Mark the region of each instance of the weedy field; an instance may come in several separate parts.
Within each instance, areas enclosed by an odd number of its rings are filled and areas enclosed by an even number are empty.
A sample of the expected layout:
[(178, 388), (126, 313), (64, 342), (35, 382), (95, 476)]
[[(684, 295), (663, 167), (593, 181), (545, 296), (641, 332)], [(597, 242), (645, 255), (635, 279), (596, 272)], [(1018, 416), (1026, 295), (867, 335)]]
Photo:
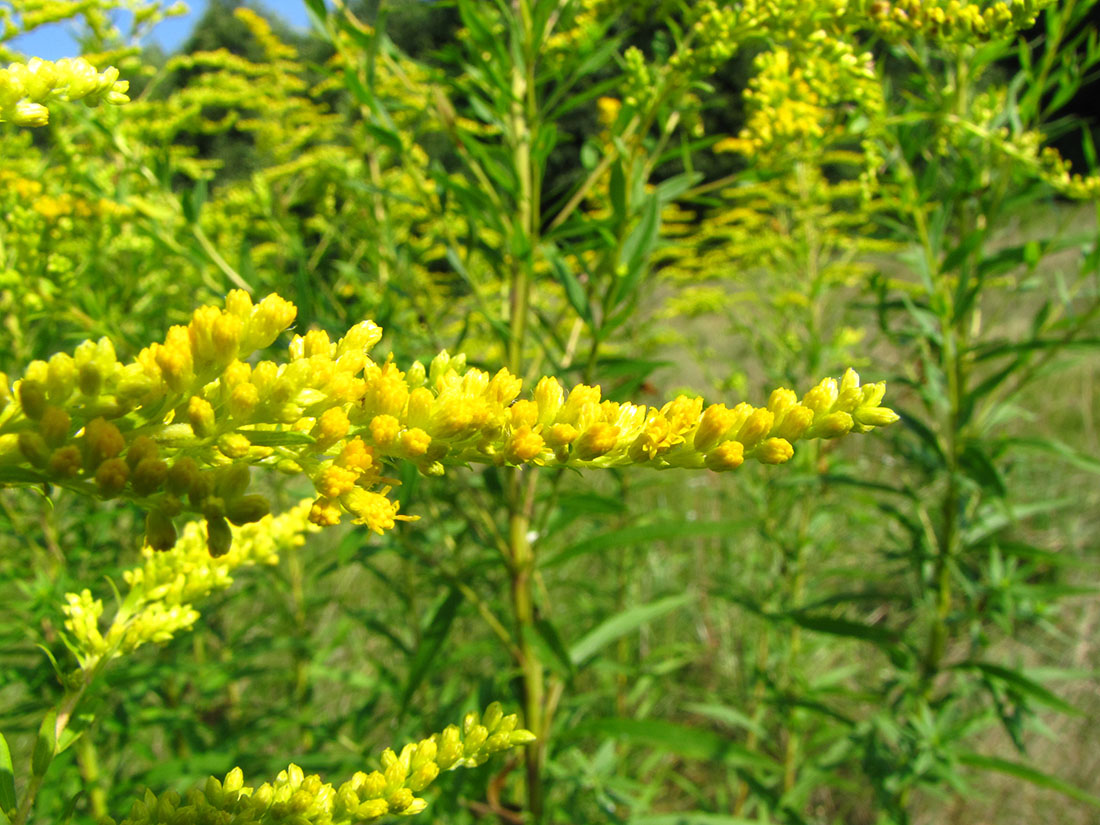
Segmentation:
[[(214, 1), (177, 54), (142, 47), (149, 30), (179, 9), (157, 2), (20, 0), (1, 9), (0, 141), (0, 823), (279, 823), (341, 825), (409, 815), (444, 822), (782, 825), (1095, 822), (1099, 808), (1097, 578), (1100, 185), (1089, 122), (1073, 107), (1094, 92), (1100, 57), (1095, 2), (669, 1), (579, 0), (309, 3), (311, 33), (294, 32), (260, 7)], [(14, 37), (61, 20), (78, 31), (83, 57), (50, 62), (14, 52)]]

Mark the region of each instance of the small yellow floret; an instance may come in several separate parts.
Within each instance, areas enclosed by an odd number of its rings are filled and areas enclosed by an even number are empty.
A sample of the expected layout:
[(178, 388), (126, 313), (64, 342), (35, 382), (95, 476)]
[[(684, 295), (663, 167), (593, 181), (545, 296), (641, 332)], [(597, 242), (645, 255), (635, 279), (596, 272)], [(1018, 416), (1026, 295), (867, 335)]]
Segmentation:
[(316, 488), (321, 495), (328, 498), (337, 498), (353, 488), (360, 473), (347, 468), (333, 465), (323, 470), (315, 484)]
[(714, 471), (723, 471), (735, 469), (743, 463), (744, 457), (744, 445), (739, 441), (727, 440), (706, 455), (705, 466)]
[(406, 456), (410, 458), (415, 458), (425, 455), (431, 443), (431, 438), (424, 430), (417, 428), (412, 428), (404, 433), (401, 438), (401, 447)]
[(391, 415), (383, 414), (372, 419), (369, 426), (371, 437), (375, 444), (384, 450), (394, 444), (400, 432), (401, 424), (397, 418)]
[(512, 463), (521, 463), (529, 461), (537, 457), (545, 446), (543, 438), (538, 434), (533, 432), (530, 426), (525, 426), (518, 429), (511, 434), (505, 448), (505, 459)]
[(591, 460), (606, 454), (615, 448), (621, 431), (620, 427), (602, 422), (594, 424), (579, 436), (574, 445), (575, 454), (582, 460)]
[(323, 449), (333, 444), (346, 436), (350, 428), (350, 422), (347, 415), (341, 407), (333, 407), (324, 411), (317, 421), (313, 429), (313, 433), (317, 440), (319, 446)]

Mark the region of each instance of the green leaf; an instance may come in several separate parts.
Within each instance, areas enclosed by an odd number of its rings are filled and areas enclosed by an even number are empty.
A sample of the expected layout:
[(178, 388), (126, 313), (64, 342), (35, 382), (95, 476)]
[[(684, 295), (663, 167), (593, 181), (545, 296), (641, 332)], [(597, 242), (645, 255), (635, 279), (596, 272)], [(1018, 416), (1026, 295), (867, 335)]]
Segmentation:
[(659, 599), (649, 603), (628, 608), (603, 622), (570, 647), (569, 658), (573, 664), (579, 666), (594, 655), (597, 651), (607, 644), (634, 631), (657, 618), (682, 607), (694, 598), (689, 593)]
[(273, 431), (265, 430), (241, 430), (252, 445), (264, 447), (297, 446), (307, 445), (315, 443), (316, 439), (307, 433), (284, 430)]
[(696, 522), (674, 521), (632, 526), (607, 532), (581, 540), (544, 559), (540, 567), (547, 568), (556, 566), (579, 556), (612, 548), (651, 543), (655, 541), (710, 536), (731, 536), (754, 521), (749, 517), (711, 522)]
[(1007, 495), (1007, 487), (1001, 474), (986, 451), (977, 443), (971, 442), (966, 444), (959, 457), (961, 466), (965, 469), (970, 477), (977, 481), (981, 488), (1001, 498)]
[(409, 675), (403, 693), (401, 703), (401, 714), (405, 712), (413, 695), (430, 669), (438, 652), (446, 640), (463, 597), (462, 593), (456, 589), (452, 589), (444, 600), (440, 603), (420, 641), (410, 667)]
[(207, 185), (205, 180), (199, 180), (192, 189), (184, 190), (181, 195), (181, 206), (183, 214), (189, 224), (196, 224), (202, 208), (206, 201), (207, 195)]
[(584, 736), (611, 736), (623, 739), (632, 744), (644, 746), (703, 762), (770, 771), (778, 769), (778, 764), (765, 755), (751, 751), (714, 732), (661, 720), (607, 718), (584, 723), (562, 733), (562, 738), (572, 738)]
[(783, 614), (796, 624), (805, 629), (830, 635), (859, 639), (879, 645), (890, 645), (899, 641), (897, 636), (891, 629), (825, 615), (815, 615), (804, 612), (797, 611)]
[(1056, 457), (1079, 469), (1094, 473), (1100, 473), (1100, 460), (1084, 453), (1079, 449), (1052, 438), (1030, 437), (1008, 437), (999, 442), (1004, 446), (1028, 449), (1040, 451)]
[(534, 623), (535, 634), (543, 647), (551, 653), (553, 660), (560, 664), (563, 674), (571, 679), (574, 673), (574, 665), (569, 652), (555, 626), (547, 619), (537, 618)]
[(1046, 688), (1018, 671), (1003, 666), (990, 663), (970, 660), (955, 664), (952, 669), (975, 669), (992, 678), (1004, 682), (1019, 693), (1031, 698), (1042, 704), (1069, 715), (1081, 715), (1081, 711)]
[(626, 274), (618, 280), (612, 293), (610, 305), (615, 306), (631, 297), (640, 283), (648, 256), (656, 243), (660, 226), (660, 199), (655, 195), (651, 195), (645, 205), (640, 222), (625, 240), (621, 252), (620, 263), (625, 266)]
[(1045, 773), (1027, 765), (1009, 760), (975, 753), (964, 752), (959, 755), (959, 760), (962, 764), (984, 770), (999, 772), (1024, 780), (1038, 786), (1054, 790), (1070, 798), (1100, 809), (1100, 797), (1095, 796), (1057, 777)]
[(56, 731), (57, 713), (55, 709), (51, 709), (42, 720), (34, 747), (32, 759), (32, 772), (35, 777), (44, 777), (56, 753)]
[(328, 11), (325, 0), (305, 0), (306, 7), (318, 28), (324, 29), (324, 22), (327, 18)]
[(377, 140), (396, 154), (401, 155), (404, 148), (400, 137), (396, 131), (390, 130), (377, 125), (369, 123), (365, 125), (366, 130)]
[(625, 178), (623, 170), (623, 162), (621, 158), (611, 165), (609, 184), (609, 196), (614, 214), (618, 216), (624, 216), (626, 212), (625, 182)]
[(4, 736), (0, 733), (0, 813), (16, 808), (16, 801), (14, 777), (14, 770), (9, 747)]
[(587, 296), (584, 289), (569, 265), (563, 258), (555, 246), (546, 243), (543, 247), (544, 255), (550, 264), (555, 278), (562, 287), (570, 304), (576, 313), (591, 327), (592, 321), (592, 315)]
[(690, 703), (683, 706), (684, 710), (690, 713), (695, 713), (733, 727), (743, 728), (763, 737), (767, 735), (763, 726), (746, 714), (725, 705), (709, 703)]

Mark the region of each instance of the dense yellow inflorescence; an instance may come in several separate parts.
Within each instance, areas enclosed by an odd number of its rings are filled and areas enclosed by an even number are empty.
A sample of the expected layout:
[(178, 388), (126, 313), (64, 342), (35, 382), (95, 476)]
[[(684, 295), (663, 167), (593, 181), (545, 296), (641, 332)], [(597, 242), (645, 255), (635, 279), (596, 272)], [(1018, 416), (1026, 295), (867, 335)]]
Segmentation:
[(504, 715), (499, 703), (492, 703), (483, 714), (467, 713), (460, 727), (454, 725), (415, 744), (408, 744), (398, 753), (389, 748), (380, 755), (381, 771), (359, 772), (338, 787), (323, 781), (318, 775), (307, 775), (293, 763), (273, 781), (256, 787), (246, 786), (241, 768), (235, 768), (221, 780), (211, 777), (202, 789), (194, 789), (183, 796), (171, 791), (158, 797), (148, 790), (144, 799), (136, 803), (121, 825), (197, 825), (220, 822), (250, 825), (264, 823), (292, 823), (296, 825), (351, 825), (375, 820), (388, 815), (414, 815), (426, 809), (427, 801), (416, 796), (444, 771), (482, 765), (490, 756), (536, 740), (531, 732), (517, 728), (517, 715)]
[(0, 69), (0, 121), (9, 121), (21, 126), (42, 126), (48, 122), (49, 115), (48, 104), (52, 101), (81, 101), (90, 106), (105, 103), (119, 105), (127, 102), (128, 81), (120, 81), (118, 69), (110, 66), (101, 73), (83, 58), (64, 58), (55, 62), (33, 58), (25, 63), (12, 63), (5, 69)]
[(267, 516), (252, 524), (230, 529), (232, 544), (220, 558), (211, 558), (201, 524), (193, 521), (185, 526), (179, 539), (168, 552), (155, 552), (148, 546), (143, 549), (144, 564), (124, 571), (123, 577), (129, 589), (106, 632), (99, 629), (104, 607), (101, 600), (93, 598), (89, 590), (66, 594), (65, 626), (82, 669), (89, 671), (110, 660), (127, 654), (148, 643), (164, 643), (180, 632), (190, 629), (199, 616), (194, 604), (216, 590), (225, 589), (232, 583), (234, 572), (246, 566), (276, 564), (281, 551), (304, 544), (306, 534), (317, 528), (307, 520), (312, 502), (308, 500), (278, 516)]
[(788, 461), (799, 439), (836, 437), (891, 423), (898, 417), (882, 405), (884, 384), (861, 385), (851, 369), (838, 381), (827, 378), (800, 398), (790, 389), (775, 390), (764, 408), (748, 404), (703, 406), (703, 399), (681, 396), (659, 408), (603, 400), (599, 386), (578, 385), (567, 392), (554, 377), (542, 377), (529, 397), (521, 397), (522, 380), (503, 369), (494, 375), (466, 366), (465, 357), (440, 353), (426, 368), (417, 361), (407, 371), (369, 356), (383, 331), (371, 321), (360, 322), (335, 343), (320, 329), (292, 338), (286, 362), (244, 360), (269, 344), (295, 320), (296, 307), (274, 294), (255, 304), (243, 291), (233, 291), (224, 309), (208, 306), (196, 310), (189, 325), (171, 327), (164, 341), (144, 348), (132, 363), (121, 364), (107, 338), (32, 364), (10, 390), (6, 376), (0, 376), (0, 484), (52, 483), (104, 498), (127, 498), (147, 509), (146, 538), (152, 548), (165, 551), (177, 541), (173, 519), (186, 511), (206, 518), (208, 549), (217, 556), (229, 549), (229, 524), (255, 523), (269, 512), (265, 497), (249, 493), (250, 465), (259, 464), (309, 476), (319, 494), (309, 518), (318, 525), (337, 524), (345, 513), (379, 534), (404, 517), (387, 494), (393, 482), (383, 475), (384, 465), (403, 458), (427, 474), (441, 474), (447, 464), (479, 463), (604, 468), (631, 465), (728, 471), (750, 458), (772, 464)]

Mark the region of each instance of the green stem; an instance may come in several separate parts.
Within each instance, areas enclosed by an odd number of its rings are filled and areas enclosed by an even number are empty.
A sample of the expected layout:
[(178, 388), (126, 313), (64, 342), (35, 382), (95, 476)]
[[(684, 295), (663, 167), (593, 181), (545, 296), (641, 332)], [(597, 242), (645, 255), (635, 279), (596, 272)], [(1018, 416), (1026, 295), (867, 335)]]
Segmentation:
[[(510, 243), (509, 368), (514, 375), (524, 376), (524, 359), (534, 256), (538, 247), (540, 230), (540, 172), (532, 154), (533, 132), (537, 131), (539, 114), (535, 71), (538, 45), (544, 38), (535, 38), (531, 0), (513, 0), (512, 34), (519, 40), (512, 52), (516, 57), (511, 74), (512, 93), (508, 134), (514, 168), (519, 186), (513, 231), (521, 235), (520, 243)], [(511, 594), (524, 692), (524, 725), (539, 738), (526, 747), (527, 805), (530, 822), (538, 824), (543, 820), (544, 802), (543, 773), (549, 724), (544, 669), (533, 641), (536, 633), (534, 595), (535, 554), (530, 540), (536, 476), (514, 468), (506, 471), (508, 518), (508, 563), (511, 582)]]
[(77, 759), (87, 792), (92, 815), (97, 820), (102, 820), (109, 815), (106, 792), (100, 783), (100, 774), (98, 756), (95, 746), (89, 737), (85, 736), (79, 739), (77, 743)]

